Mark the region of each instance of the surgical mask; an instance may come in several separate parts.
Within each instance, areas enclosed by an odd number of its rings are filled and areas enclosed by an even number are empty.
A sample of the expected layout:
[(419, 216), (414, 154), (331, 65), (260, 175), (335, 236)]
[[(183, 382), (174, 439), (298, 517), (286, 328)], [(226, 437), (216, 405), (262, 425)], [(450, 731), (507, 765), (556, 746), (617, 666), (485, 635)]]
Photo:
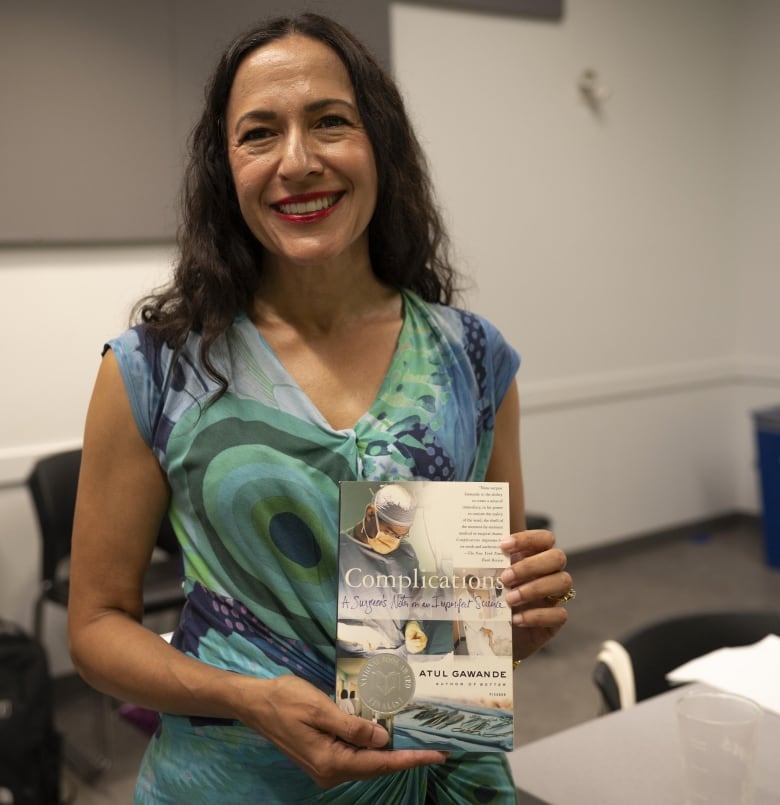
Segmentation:
[(368, 544), (375, 552), (385, 555), (397, 550), (401, 543), (402, 539), (393, 533), (382, 530), (379, 525), (379, 519), (376, 512), (373, 512), (376, 525), (376, 535), (373, 537), (369, 537), (366, 528), (365, 517), (364, 515), (363, 529)]

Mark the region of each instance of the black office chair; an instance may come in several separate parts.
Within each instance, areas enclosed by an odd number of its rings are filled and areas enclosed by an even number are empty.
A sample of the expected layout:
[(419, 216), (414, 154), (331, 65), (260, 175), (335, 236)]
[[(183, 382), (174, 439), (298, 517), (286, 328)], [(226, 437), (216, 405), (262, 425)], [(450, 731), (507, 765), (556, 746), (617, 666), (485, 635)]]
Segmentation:
[(603, 642), (593, 671), (593, 680), (600, 694), (604, 711), (608, 712), (629, 707), (638, 702), (671, 689), (672, 685), (665, 679), (668, 673), (686, 662), (720, 648), (743, 646), (757, 642), (769, 634), (780, 634), (780, 611), (715, 611), (683, 614), (657, 620), (638, 627), (618, 639)]
[[(71, 539), (82, 450), (74, 449), (42, 458), (35, 464), (27, 482), (33, 501), (42, 540), (41, 563), (41, 587), (35, 603), (34, 618), (34, 635), (43, 643), (43, 616), (46, 603), (67, 608), (69, 589), (68, 561), (71, 549)], [(157, 550), (145, 577), (143, 595), (144, 615), (168, 611), (180, 612), (184, 603), (181, 557), (178, 544), (170, 522), (166, 516), (161, 526), (157, 541)], [(65, 757), (77, 773), (85, 779), (93, 779), (110, 766), (110, 759), (101, 751), (108, 743), (107, 721), (109, 697), (102, 697), (96, 727), (100, 748), (95, 757), (90, 757), (78, 748), (65, 743)]]

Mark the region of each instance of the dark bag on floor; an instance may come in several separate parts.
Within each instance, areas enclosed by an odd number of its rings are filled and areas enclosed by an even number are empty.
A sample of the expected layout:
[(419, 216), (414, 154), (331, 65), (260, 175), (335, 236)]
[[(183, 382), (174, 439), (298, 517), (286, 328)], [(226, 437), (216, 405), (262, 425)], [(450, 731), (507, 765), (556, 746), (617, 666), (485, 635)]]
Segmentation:
[(52, 684), (46, 655), (42, 645), (16, 625), (0, 619), (0, 805), (56, 805), (60, 802), (59, 785), (61, 758), (61, 739), (54, 727)]

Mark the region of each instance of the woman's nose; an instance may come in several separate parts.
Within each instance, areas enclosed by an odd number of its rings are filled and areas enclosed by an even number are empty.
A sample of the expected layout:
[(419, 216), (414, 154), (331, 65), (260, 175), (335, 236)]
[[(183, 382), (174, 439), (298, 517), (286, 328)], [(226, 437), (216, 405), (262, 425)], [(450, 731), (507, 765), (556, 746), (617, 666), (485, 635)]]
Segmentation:
[(319, 173), (322, 169), (322, 163), (317, 153), (315, 145), (305, 133), (291, 132), (286, 138), (278, 172), (286, 178), (293, 180), (300, 180), (313, 173)]

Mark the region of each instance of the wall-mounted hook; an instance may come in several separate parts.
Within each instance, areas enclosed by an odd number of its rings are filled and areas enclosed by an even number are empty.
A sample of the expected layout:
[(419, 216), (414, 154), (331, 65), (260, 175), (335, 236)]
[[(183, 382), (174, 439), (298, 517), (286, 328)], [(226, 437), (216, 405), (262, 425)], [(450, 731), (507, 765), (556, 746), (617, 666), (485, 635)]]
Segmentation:
[(585, 101), (593, 110), (598, 111), (603, 103), (611, 96), (611, 89), (601, 81), (596, 70), (591, 68), (586, 68), (582, 73), (577, 85), (580, 92)]

